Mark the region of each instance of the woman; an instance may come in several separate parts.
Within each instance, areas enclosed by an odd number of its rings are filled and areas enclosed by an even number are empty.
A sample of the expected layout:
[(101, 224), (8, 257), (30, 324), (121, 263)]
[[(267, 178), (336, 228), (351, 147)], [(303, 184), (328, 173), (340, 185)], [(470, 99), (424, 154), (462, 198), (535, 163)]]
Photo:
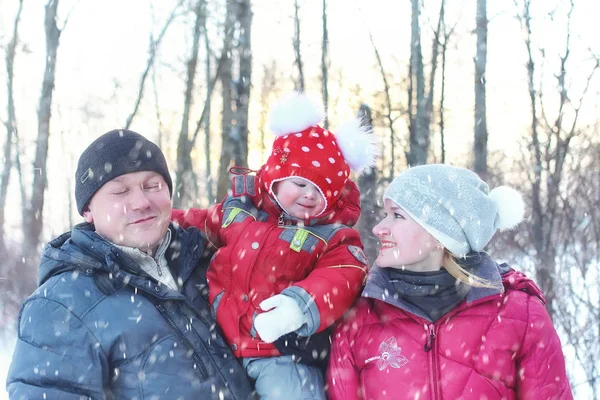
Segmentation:
[(523, 220), (524, 204), (519, 192), (507, 187), (499, 187), (488, 193), (488, 186), (469, 170), (443, 165), (426, 165), (409, 169), (398, 176), (385, 191), (384, 202), (386, 217), (372, 229), (382, 246), (361, 298), (349, 316), (337, 326), (334, 334), (328, 374), (329, 395), (331, 399), (460, 399), (572, 399), (559, 338), (545, 309), (543, 294), (529, 278), (504, 264), (499, 265), (483, 250), (496, 231), (511, 228)]

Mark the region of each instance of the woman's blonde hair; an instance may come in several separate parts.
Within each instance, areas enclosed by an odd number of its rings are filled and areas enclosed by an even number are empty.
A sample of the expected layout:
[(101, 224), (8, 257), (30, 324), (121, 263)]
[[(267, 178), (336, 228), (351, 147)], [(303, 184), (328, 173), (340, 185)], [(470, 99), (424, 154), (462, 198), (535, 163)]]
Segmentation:
[(479, 277), (468, 271), (459, 264), (458, 260), (459, 258), (446, 249), (444, 251), (444, 256), (442, 262), (442, 266), (456, 279), (472, 287), (489, 288), (497, 289), (502, 287), (502, 283), (493, 282)]

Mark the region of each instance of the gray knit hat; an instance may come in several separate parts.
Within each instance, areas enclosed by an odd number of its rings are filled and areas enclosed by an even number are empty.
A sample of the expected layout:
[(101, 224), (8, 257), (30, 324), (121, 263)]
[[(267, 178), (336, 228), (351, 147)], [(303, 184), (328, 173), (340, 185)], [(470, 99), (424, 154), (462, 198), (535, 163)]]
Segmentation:
[(403, 172), (393, 180), (385, 192), (383, 198), (392, 200), (441, 243), (444, 247), (457, 256), (462, 256), (470, 252), (483, 250), (497, 230), (509, 229), (517, 225), (523, 219), (525, 207), (522, 197), (516, 190), (506, 186), (497, 187), (490, 192), (487, 184), (470, 170), (441, 164), (431, 164), (411, 168)]
[(78, 212), (82, 215), (87, 205), (95, 193), (107, 182), (119, 176), (129, 173), (143, 171), (153, 171), (162, 175), (172, 196), (172, 182), (164, 155), (158, 146), (141, 135), (130, 130), (120, 129), (108, 132), (99, 137), (93, 142), (88, 147), (80, 156), (76, 173), (75, 194)]

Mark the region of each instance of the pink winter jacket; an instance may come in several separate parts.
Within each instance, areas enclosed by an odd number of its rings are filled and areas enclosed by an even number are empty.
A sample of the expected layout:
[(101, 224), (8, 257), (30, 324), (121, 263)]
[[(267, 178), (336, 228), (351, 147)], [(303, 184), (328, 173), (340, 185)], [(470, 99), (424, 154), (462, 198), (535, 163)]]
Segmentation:
[[(405, 310), (407, 306), (396, 296), (384, 270), (374, 267), (370, 273), (363, 295), (349, 316), (338, 324), (334, 333), (327, 379), (329, 399), (453, 399), (572, 399), (559, 338), (545, 309), (543, 296), (535, 284), (523, 274), (504, 266), (494, 268), (504, 273), (501, 278), (505, 290), (490, 294), (490, 289), (472, 289), (464, 302), (434, 323)], [(483, 262), (496, 265), (486, 254)]]

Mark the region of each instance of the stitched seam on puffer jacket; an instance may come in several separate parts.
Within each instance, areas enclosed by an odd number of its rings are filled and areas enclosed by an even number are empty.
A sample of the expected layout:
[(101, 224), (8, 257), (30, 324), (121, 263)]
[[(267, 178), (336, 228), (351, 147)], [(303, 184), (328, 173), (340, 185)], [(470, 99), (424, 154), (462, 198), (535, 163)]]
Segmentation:
[[(86, 330), (94, 339), (104, 354), (106, 358), (107, 354), (100, 344), (100, 340), (96, 337), (83, 320), (75, 314), (67, 307), (59, 301), (45, 297), (40, 296), (36, 296), (25, 302), (22, 307), (23, 311), (25, 309), (25, 305), (32, 303), (37, 300), (43, 300), (54, 303), (64, 309), (68, 311), (71, 316), (82, 324), (82, 325)], [(34, 343), (23, 339), (20, 333), (20, 328), (19, 330), (19, 340), (29, 344), (35, 347), (39, 347)], [(61, 356), (63, 353), (57, 353), (49, 349), (45, 349), (54, 354)], [(20, 327), (21, 314), (19, 317), (19, 325)]]

